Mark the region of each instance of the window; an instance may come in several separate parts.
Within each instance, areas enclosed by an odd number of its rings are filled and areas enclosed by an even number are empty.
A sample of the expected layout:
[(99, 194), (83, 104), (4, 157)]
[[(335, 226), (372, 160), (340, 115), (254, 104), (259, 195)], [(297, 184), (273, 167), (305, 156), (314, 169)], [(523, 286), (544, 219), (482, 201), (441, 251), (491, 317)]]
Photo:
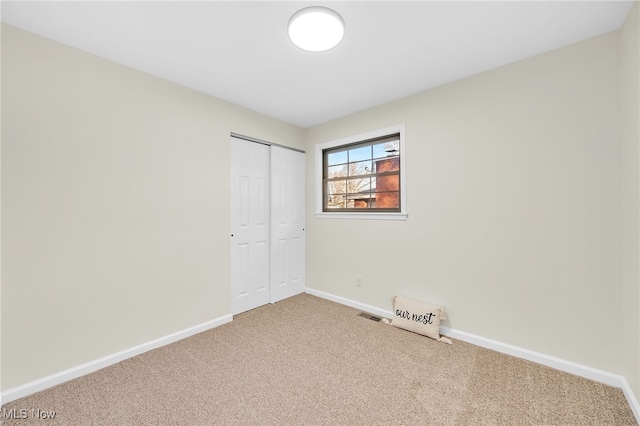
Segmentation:
[(400, 212), (400, 170), (399, 133), (376, 139), (350, 145), (327, 149), (323, 151), (323, 211), (350, 211), (355, 209)]
[(321, 144), (316, 147), (317, 189), (318, 198), (316, 216), (328, 217), (378, 219), (384, 218), (393, 219), (406, 219), (404, 182), (404, 125)]

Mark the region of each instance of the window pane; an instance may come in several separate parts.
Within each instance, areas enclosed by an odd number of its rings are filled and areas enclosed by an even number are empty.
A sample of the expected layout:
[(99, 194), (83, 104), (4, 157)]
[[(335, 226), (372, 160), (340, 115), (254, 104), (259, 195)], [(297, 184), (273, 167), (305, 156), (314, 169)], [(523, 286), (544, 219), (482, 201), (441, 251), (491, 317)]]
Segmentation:
[(328, 154), (327, 157), (328, 166), (347, 163), (347, 151), (340, 151), (338, 152), (333, 152)]
[(371, 146), (362, 147), (349, 150), (349, 162), (356, 162), (372, 158), (371, 155)]
[(357, 176), (371, 174), (372, 172), (372, 161), (363, 161), (355, 163), (349, 163), (349, 176)]
[(396, 209), (400, 207), (400, 196), (399, 192), (375, 192), (376, 208), (391, 208)]
[(360, 209), (372, 208), (372, 201), (375, 201), (375, 195), (372, 197), (371, 190), (371, 178), (367, 178), (363, 179), (352, 179), (348, 181), (348, 188), (353, 189), (357, 189), (357, 191), (348, 193), (347, 198), (349, 202), (348, 206), (351, 208)]
[(395, 156), (399, 154), (399, 140), (391, 141), (373, 145), (373, 158), (382, 158), (391, 156)]
[(343, 195), (338, 195), (334, 196), (328, 196), (326, 200), (325, 201), (325, 205), (327, 209), (341, 209), (346, 208), (346, 197)]
[(383, 158), (374, 161), (375, 165), (375, 169), (376, 173), (395, 172), (399, 171), (400, 165), (400, 159), (397, 155), (393, 157)]
[(365, 198), (359, 198), (350, 200), (349, 208), (360, 209), (367, 209), (373, 207), (371, 204), (372, 200), (374, 201), (376, 200), (369, 197)]
[(393, 174), (389, 175), (379, 176), (375, 179), (374, 185), (375, 189), (374, 190), (378, 192), (387, 191), (399, 191), (400, 189), (399, 178), (399, 174)]
[(344, 177), (346, 177), (348, 173), (348, 165), (344, 164), (345, 165), (341, 165), (328, 167), (328, 173), (327, 178)]
[(358, 194), (364, 192), (369, 192), (371, 188), (370, 182), (370, 178), (361, 178), (357, 179), (351, 179), (347, 180), (347, 194)]
[(331, 181), (326, 183), (325, 189), (325, 193), (328, 195), (345, 194), (346, 192), (346, 181), (344, 180), (339, 180), (335, 181)]

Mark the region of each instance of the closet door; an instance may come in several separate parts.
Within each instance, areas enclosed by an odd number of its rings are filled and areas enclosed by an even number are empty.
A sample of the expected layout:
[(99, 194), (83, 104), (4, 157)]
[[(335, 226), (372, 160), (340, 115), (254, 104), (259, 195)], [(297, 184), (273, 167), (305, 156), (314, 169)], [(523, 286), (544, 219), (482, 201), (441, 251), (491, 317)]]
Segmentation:
[(283, 148), (271, 146), (271, 255), (270, 302), (274, 303), (305, 291), (305, 229), (304, 182), (305, 155), (303, 153)]
[(270, 200), (269, 191), (270, 185), (269, 146), (251, 142), (231, 137), (231, 274), (232, 314), (237, 314), (265, 304), (269, 302), (269, 254)]

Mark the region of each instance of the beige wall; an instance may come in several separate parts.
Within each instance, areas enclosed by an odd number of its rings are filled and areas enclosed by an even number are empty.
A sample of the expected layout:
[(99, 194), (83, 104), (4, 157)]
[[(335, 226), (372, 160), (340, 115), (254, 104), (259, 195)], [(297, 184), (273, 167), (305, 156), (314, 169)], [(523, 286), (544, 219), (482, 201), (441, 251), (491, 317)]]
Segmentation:
[(8, 389), (230, 313), (229, 242), (229, 135), (230, 131), (301, 148), (303, 144), (301, 129), (9, 26), (2, 25), (2, 210), (2, 390)]
[[(621, 168), (618, 37), (614, 32), (312, 128), (308, 132), (307, 287), (389, 310), (394, 293), (446, 305), (450, 319), (444, 325), (463, 331), (622, 375), (622, 301)], [(313, 145), (401, 123), (406, 124), (407, 187), (408, 221), (368, 221), (315, 219)], [(364, 288), (356, 287), (356, 276), (363, 276)]]
[(621, 93), (622, 97), (623, 187), (623, 245), (624, 249), (623, 268), (623, 311), (624, 373), (636, 397), (640, 399), (640, 226), (640, 125), (640, 13), (640, 6), (636, 1), (620, 33), (621, 49)]

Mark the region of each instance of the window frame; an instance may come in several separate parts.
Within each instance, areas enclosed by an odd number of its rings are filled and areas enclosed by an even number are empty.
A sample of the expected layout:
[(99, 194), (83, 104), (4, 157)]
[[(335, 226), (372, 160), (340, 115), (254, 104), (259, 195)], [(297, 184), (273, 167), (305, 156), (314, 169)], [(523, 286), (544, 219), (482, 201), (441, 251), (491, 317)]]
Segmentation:
[[(315, 193), (316, 202), (315, 217), (320, 218), (361, 219), (398, 220), (406, 220), (408, 216), (407, 209), (406, 169), (405, 128), (404, 124), (399, 124), (394, 126), (318, 144), (315, 147), (315, 162), (316, 168), (315, 172), (316, 194)], [(360, 209), (353, 209), (353, 211), (323, 211), (323, 184), (324, 162), (324, 151), (365, 142), (399, 133), (400, 189), (400, 211), (387, 211)]]

